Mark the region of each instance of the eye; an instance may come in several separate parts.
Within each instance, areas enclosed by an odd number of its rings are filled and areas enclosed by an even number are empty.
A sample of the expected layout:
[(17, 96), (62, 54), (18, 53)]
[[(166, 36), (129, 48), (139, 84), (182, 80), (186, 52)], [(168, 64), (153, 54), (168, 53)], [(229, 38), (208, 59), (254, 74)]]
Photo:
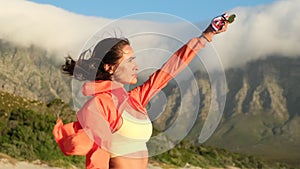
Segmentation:
[(128, 60), (128, 62), (134, 62), (136, 57), (130, 57)]

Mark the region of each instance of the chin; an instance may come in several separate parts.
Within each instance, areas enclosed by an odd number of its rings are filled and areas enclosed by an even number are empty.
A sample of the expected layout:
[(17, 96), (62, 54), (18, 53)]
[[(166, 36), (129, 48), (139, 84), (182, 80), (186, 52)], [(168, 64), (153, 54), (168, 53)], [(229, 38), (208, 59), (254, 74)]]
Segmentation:
[(130, 82), (130, 84), (136, 84), (137, 82), (138, 81), (134, 81)]
[(137, 82), (137, 78), (135, 78), (131, 80), (130, 84), (136, 84)]

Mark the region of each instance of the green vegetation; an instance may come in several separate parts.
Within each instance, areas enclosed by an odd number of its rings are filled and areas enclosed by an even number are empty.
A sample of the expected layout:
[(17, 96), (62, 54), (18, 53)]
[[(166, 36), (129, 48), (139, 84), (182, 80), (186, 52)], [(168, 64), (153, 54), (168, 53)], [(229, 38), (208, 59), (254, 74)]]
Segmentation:
[[(206, 145), (210, 145), (216, 147), (226, 148), (228, 150), (236, 152), (245, 154), (249, 154), (260, 157), (266, 160), (273, 161), (280, 161), (298, 166), (299, 166), (299, 160), (300, 156), (299, 152), (300, 148), (299, 143), (300, 139), (299, 130), (290, 130), (299, 128), (299, 124), (300, 118), (293, 117), (288, 124), (280, 124), (279, 120), (270, 115), (266, 113), (259, 113), (255, 115), (248, 114), (248, 115), (243, 114), (237, 115), (224, 123), (220, 124), (219, 127), (214, 134), (206, 143)], [(290, 126), (293, 124), (295, 126)]]
[[(19, 160), (24, 160), (33, 161), (38, 159), (53, 166), (68, 167), (74, 165), (83, 168), (85, 163), (84, 157), (76, 156), (72, 156), (68, 157), (63, 155), (56, 143), (51, 132), (56, 121), (56, 115), (64, 113), (64, 117), (69, 117), (70, 121), (75, 114), (69, 107), (69, 111), (67, 114), (66, 110), (68, 106), (58, 99), (48, 104), (19, 98), (7, 93), (1, 93), (0, 106), (0, 131), (1, 135), (0, 140), (0, 152), (8, 155)], [(54, 114), (52, 112), (55, 110), (59, 111)]]
[(217, 148), (208, 146), (196, 145), (190, 141), (184, 140), (174, 148), (162, 154), (152, 157), (151, 161), (152, 160), (159, 161), (164, 163), (182, 167), (186, 165), (186, 164), (190, 164), (194, 166), (198, 166), (202, 168), (208, 168), (212, 166), (226, 168), (230, 166), (234, 167), (243, 168), (253, 168), (260, 169), (264, 168), (281, 169), (294, 168), (286, 164), (277, 162), (268, 162), (256, 157), (252, 156), (235, 153), (230, 152), (224, 149)]

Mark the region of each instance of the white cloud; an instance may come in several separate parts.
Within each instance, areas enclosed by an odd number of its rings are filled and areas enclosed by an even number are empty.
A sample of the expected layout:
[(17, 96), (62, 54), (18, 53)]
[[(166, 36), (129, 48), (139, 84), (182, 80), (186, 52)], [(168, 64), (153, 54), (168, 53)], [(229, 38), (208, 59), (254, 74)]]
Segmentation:
[(77, 54), (86, 40), (88, 38), (102, 25), (109, 20), (102, 18), (89, 17), (75, 14), (50, 5), (38, 4), (23, 0), (0, 0), (0, 38), (4, 39), (23, 45), (28, 45), (32, 44), (37, 45), (48, 50), (48, 51), (66, 55), (67, 53)]
[[(51, 52), (57, 53), (60, 58), (69, 54), (76, 56), (90, 37), (97, 31), (106, 26), (107, 33), (111, 27), (114, 31), (119, 28), (123, 34), (131, 39), (137, 53), (143, 54), (152, 55), (149, 61), (141, 61), (141, 64), (162, 64), (165, 59), (181, 45), (191, 37), (196, 36), (200, 34), (200, 30), (190, 23), (161, 23), (165, 20), (160, 16), (167, 16), (164, 14), (158, 14), (157, 18), (160, 20), (156, 22), (137, 20), (135, 16), (128, 16), (112, 24), (112, 20), (98, 17), (91, 17), (75, 14), (50, 5), (38, 4), (23, 0), (0, 0), (0, 38), (24, 45), (34, 44), (46, 49)], [(214, 37), (214, 44), (215, 48), (219, 54), (223, 64), (226, 68), (243, 64), (248, 61), (272, 55), (295, 56), (300, 56), (300, 48), (297, 47), (300, 41), (298, 30), (300, 30), (300, 0), (278, 0), (272, 4), (261, 6), (244, 8), (242, 7), (232, 9), (228, 12), (237, 14), (237, 20), (229, 27), (227, 32)], [(208, 49), (203, 51), (203, 61), (209, 66), (213, 66), (215, 57), (211, 57), (212, 51), (208, 44)], [(147, 47), (159, 49), (157, 53), (146, 52)], [(98, 33), (100, 37), (105, 36), (105, 30)], [(166, 56), (152, 57), (158, 53)], [(142, 18), (146, 18), (147, 14), (141, 14)], [(169, 18), (174, 18), (174, 16), (169, 16)]]
[(229, 26), (228, 32), (225, 33), (216, 38), (215, 45), (218, 52), (225, 67), (239, 66), (249, 61), (263, 58), (273, 55), (291, 57), (300, 57), (300, 48), (298, 47), (300, 43), (300, 37), (299, 33), (300, 27), (300, 0), (278, 0), (272, 4), (254, 7), (233, 9), (231, 10), (237, 14), (237, 21)]

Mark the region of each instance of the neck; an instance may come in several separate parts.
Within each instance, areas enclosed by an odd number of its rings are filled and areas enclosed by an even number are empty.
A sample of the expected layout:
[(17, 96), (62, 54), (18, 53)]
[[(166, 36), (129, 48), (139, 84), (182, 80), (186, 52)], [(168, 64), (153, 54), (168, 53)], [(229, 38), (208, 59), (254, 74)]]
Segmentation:
[(118, 81), (114, 80), (112, 80), (112, 84), (116, 87), (124, 87), (124, 84)]

